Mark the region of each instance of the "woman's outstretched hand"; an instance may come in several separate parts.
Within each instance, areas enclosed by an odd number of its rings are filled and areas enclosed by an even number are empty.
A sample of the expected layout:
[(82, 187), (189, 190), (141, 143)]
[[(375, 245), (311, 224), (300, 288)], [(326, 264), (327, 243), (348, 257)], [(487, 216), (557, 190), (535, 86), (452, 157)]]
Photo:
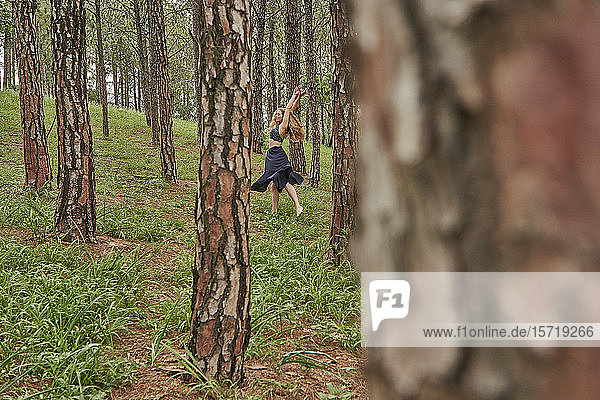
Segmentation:
[(294, 95), (300, 98), (305, 94), (306, 94), (306, 89), (301, 89), (300, 87), (296, 87), (298, 88), (295, 88)]

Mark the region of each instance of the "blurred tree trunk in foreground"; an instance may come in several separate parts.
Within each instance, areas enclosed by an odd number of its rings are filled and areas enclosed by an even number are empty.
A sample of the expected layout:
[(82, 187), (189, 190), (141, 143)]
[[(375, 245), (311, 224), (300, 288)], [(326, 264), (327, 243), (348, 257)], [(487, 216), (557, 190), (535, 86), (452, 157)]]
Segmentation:
[(51, 5), (52, 9), (51, 32), (53, 59), (53, 68), (55, 76), (56, 112), (58, 144), (58, 197), (55, 215), (55, 228), (59, 237), (66, 241), (81, 240), (94, 242), (96, 227), (95, 192), (95, 178), (92, 145), (92, 135), (88, 108), (86, 79), (87, 75), (87, 65), (85, 55), (85, 2), (81, 0), (52, 0)]
[(244, 356), (250, 337), (250, 259), (248, 227), (249, 213), (251, 123), (250, 38), (250, 0), (236, 1), (234, 7), (236, 14), (228, 13), (223, 3), (202, 0), (199, 9), (202, 27), (200, 41), (200, 77), (202, 81), (203, 126), (196, 207), (197, 240), (193, 278), (191, 330), (188, 348), (196, 363), (208, 379), (242, 381)]
[(23, 132), (23, 141), (25, 168), (25, 186), (36, 190), (51, 182), (51, 170), (46, 137), (46, 131), (44, 122), (43, 93), (40, 68), (41, 64), (38, 49), (38, 40), (36, 16), (37, 0), (15, 0), (13, 13), (16, 39), (16, 52), (18, 63), (21, 124)]
[[(363, 271), (598, 271), (600, 255), (600, 69), (600, 20), (596, 2), (587, 1), (415, 1), (372, 0), (355, 2), (354, 21), (359, 28), (361, 83), (360, 229), (356, 261)], [(374, 399), (600, 399), (600, 348), (420, 348), (374, 349), (370, 350), (368, 374)]]

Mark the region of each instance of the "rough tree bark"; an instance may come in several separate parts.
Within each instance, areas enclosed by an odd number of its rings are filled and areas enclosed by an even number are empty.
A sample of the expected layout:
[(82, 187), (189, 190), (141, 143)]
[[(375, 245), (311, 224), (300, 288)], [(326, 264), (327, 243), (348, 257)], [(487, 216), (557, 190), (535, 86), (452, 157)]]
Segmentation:
[(243, 361), (250, 334), (250, 319), (249, 314), (250, 296), (249, 239), (248, 235), (251, 137), (250, 26), (250, 0), (238, 0), (227, 3), (204, 0), (199, 7), (203, 28), (200, 43), (202, 49), (200, 74), (202, 81), (204, 124), (198, 180), (198, 196), (196, 206), (197, 240), (193, 284), (191, 330), (188, 349), (207, 378), (240, 382), (243, 378)]
[(51, 168), (48, 153), (45, 127), (44, 123), (43, 92), (41, 81), (40, 63), (36, 16), (37, 0), (15, 0), (13, 13), (16, 41), (16, 53), (18, 57), (19, 85), (21, 121), (22, 125), (25, 168), (25, 185), (30, 188), (36, 190), (51, 182)]
[[(312, 150), (310, 176), (310, 183), (312, 187), (318, 187), (320, 179), (320, 140), (319, 129), (317, 120), (316, 97), (316, 75), (315, 58), (313, 46), (314, 38), (312, 0), (304, 0), (304, 10), (305, 22), (304, 26), (305, 38), (305, 53), (308, 85), (307, 89), (308, 97), (307, 122), (310, 122), (312, 129)], [(307, 123), (307, 130), (309, 124)]]
[[(301, 14), (300, 14), (297, 0), (285, 0), (285, 50), (287, 98), (291, 97), (295, 88), (300, 85), (300, 46), (301, 26), (300, 22)], [(290, 161), (294, 170), (303, 175), (306, 175), (306, 161), (302, 142), (289, 140)], [(300, 113), (300, 106), (294, 111), (299, 117)]]
[(56, 108), (58, 143), (59, 180), (57, 207), (55, 214), (55, 230), (62, 239), (69, 241), (76, 240), (95, 241), (96, 222), (95, 199), (95, 181), (91, 133), (87, 97), (87, 66), (85, 54), (85, 0), (52, 0), (51, 35), (55, 81)]
[(102, 128), (104, 138), (109, 138), (108, 115), (107, 90), (106, 83), (106, 78), (104, 58), (104, 53), (102, 35), (102, 20), (100, 0), (95, 0), (96, 27), (97, 37), (97, 80), (98, 94), (102, 109)]
[[(600, 54), (597, 50), (600, 22), (595, 1), (569, 0), (524, 2), (518, 0), (437, 2), (374, 0), (356, 2), (356, 25), (366, 28), (358, 34), (361, 50), (361, 86), (360, 229), (357, 242), (357, 265), (364, 271), (597, 271), (600, 257), (600, 180), (600, 130), (593, 128), (600, 124)], [(600, 382), (597, 378), (600, 355), (599, 348), (370, 348), (368, 374), (373, 399), (600, 399)]]
[[(151, 143), (154, 145), (160, 145), (160, 132), (159, 111), (157, 89), (158, 85), (156, 73), (158, 60), (155, 58), (156, 54), (150, 51), (149, 56), (149, 69), (148, 78), (149, 95), (148, 97), (150, 105), (150, 116), (151, 138)], [(155, 0), (148, 0), (149, 2)], [(151, 39), (149, 41), (151, 44)]]
[(334, 111), (332, 133), (333, 137), (332, 216), (330, 226), (330, 241), (335, 253), (335, 259), (338, 263), (349, 257), (348, 241), (354, 228), (354, 216), (357, 199), (356, 192), (356, 159), (355, 155), (358, 136), (358, 122), (357, 107), (355, 103), (355, 82), (352, 64), (349, 55), (353, 39), (353, 32), (351, 24), (350, 0), (330, 0), (330, 9), (332, 20), (332, 48), (333, 54), (332, 107)]
[(275, 24), (272, 19), (269, 24), (270, 27), (268, 52), (268, 58), (270, 82), (270, 98), (271, 102), (270, 105), (269, 122), (271, 117), (275, 111), (278, 107), (279, 101), (277, 90), (277, 87), (275, 75), (274, 50), (274, 34)]
[(152, 55), (153, 65), (152, 75), (156, 77), (158, 120), (161, 156), (161, 171), (164, 178), (175, 183), (177, 179), (176, 163), (172, 129), (173, 119), (173, 112), (169, 90), (168, 67), (163, 9), (162, 0), (149, 0), (148, 15), (149, 19), (150, 49)]
[(255, 2), (254, 25), (256, 29), (255, 36), (255, 51), (253, 55), (254, 60), (252, 65), (253, 71), (253, 93), (252, 97), (253, 101), (253, 128), (252, 133), (253, 151), (261, 155), (263, 152), (262, 148), (264, 143), (263, 122), (263, 85), (262, 81), (263, 73), (263, 55), (265, 22), (266, 0), (259, 0)]

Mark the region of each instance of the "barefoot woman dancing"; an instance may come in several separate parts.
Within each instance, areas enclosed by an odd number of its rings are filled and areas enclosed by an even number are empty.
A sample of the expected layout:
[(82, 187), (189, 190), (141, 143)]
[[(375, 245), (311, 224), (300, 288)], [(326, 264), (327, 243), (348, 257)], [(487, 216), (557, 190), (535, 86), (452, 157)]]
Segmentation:
[(305, 136), (305, 132), (298, 118), (293, 112), (297, 107), (301, 98), (307, 91), (296, 88), (286, 107), (277, 109), (273, 115), (270, 126), (269, 141), (269, 149), (266, 154), (265, 161), (265, 171), (251, 187), (251, 190), (263, 192), (270, 186), (272, 198), (272, 212), (276, 213), (278, 208), (279, 194), (284, 188), (293, 200), (296, 210), (297, 217), (303, 210), (299, 203), (297, 194), (292, 184), (301, 184), (304, 180), (302, 176), (292, 170), (292, 167), (285, 152), (281, 146), (284, 139), (289, 136), (291, 140), (299, 141), (303, 140)]

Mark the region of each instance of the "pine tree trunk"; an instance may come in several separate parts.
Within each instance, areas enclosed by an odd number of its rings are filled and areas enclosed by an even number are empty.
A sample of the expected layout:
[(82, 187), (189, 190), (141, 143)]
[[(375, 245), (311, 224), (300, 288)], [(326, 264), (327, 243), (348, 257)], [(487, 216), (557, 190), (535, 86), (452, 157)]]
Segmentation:
[[(142, 83), (142, 75), (141, 70), (138, 70), (137, 81), (138, 104), (138, 111), (141, 112), (145, 112), (143, 100), (144, 92), (143, 94)], [(148, 118), (147, 121), (148, 123)]]
[(316, 83), (315, 79), (316, 73), (314, 51), (313, 46), (314, 38), (312, 0), (304, 0), (304, 10), (305, 22), (304, 26), (305, 34), (305, 51), (308, 87), (307, 90), (308, 97), (307, 120), (307, 130), (309, 120), (312, 127), (312, 150), (310, 176), (310, 183), (312, 187), (318, 187), (320, 179), (320, 137), (317, 119), (316, 98)]
[(200, 50), (200, 42), (199, 44), (201, 28), (200, 7), (200, 0), (193, 0), (193, 32), (194, 59), (195, 93), (196, 108), (197, 130), (197, 141), (200, 142), (202, 137), (203, 116), (202, 107), (202, 86), (199, 74)]
[(12, 34), (12, 29), (8, 29), (4, 35), (5, 39), (4, 40), (4, 68), (3, 85), (4, 89), (11, 89), (11, 85), (12, 65), (12, 41), (13, 43)]
[(352, 44), (353, 36), (350, 17), (350, 0), (330, 0), (330, 10), (332, 18), (332, 39), (333, 59), (332, 100), (334, 113), (333, 124), (333, 179), (332, 199), (333, 207), (330, 228), (330, 240), (335, 253), (335, 258), (338, 263), (349, 256), (348, 251), (348, 243), (349, 237), (354, 227), (354, 214), (356, 203), (356, 186), (355, 182), (356, 170), (356, 163), (355, 156), (358, 132), (358, 121), (357, 108), (354, 97), (355, 89), (353, 69), (348, 56)]
[(134, 19), (136, 27), (138, 56), (139, 58), (140, 72), (141, 88), (142, 90), (141, 95), (143, 107), (145, 113), (147, 126), (151, 126), (151, 109), (149, 99), (150, 94), (148, 70), (148, 55), (146, 45), (146, 36), (144, 20), (141, 16), (140, 4), (140, 0), (134, 0), (133, 3)]
[(204, 124), (198, 182), (198, 196), (196, 206), (197, 242), (193, 281), (191, 331), (188, 349), (207, 378), (239, 382), (243, 381), (243, 362), (250, 335), (250, 280), (248, 227), (251, 154), (251, 141), (250, 22), (250, 0), (236, 2), (237, 17), (231, 16), (219, 2), (202, 2), (200, 12), (202, 22), (200, 75), (202, 80)]
[(124, 71), (125, 75), (124, 82), (124, 104), (125, 108), (129, 108), (130, 106), (130, 91), (131, 87), (130, 82), (130, 71), (127, 67)]
[(274, 50), (274, 35), (275, 25), (273, 19), (270, 22), (269, 46), (268, 51), (268, 58), (270, 77), (271, 97), (271, 101), (269, 117), (271, 117), (279, 105), (279, 101), (278, 97), (276, 80), (275, 75)]
[(114, 102), (115, 106), (119, 106), (119, 97), (120, 99), (119, 92), (119, 91), (118, 69), (115, 54), (113, 51), (112, 60), (112, 66), (113, 84), (114, 98)]
[[(40, 70), (40, 76), (41, 82), (42, 92), (44, 96), (52, 96), (48, 87), (45, 64), (41, 53), (42, 49), (42, 44), (40, 40), (38, 35), (38, 44), (37, 53), (40, 60), (39, 66)], [(36, 32), (39, 32), (39, 22), (36, 27)]]
[(175, 153), (173, 142), (172, 126), (173, 120), (172, 116), (173, 112), (169, 90), (168, 67), (162, 0), (149, 0), (148, 15), (149, 19), (150, 47), (154, 67), (152, 73), (156, 78), (158, 120), (161, 155), (161, 170), (163, 178), (176, 184), (177, 180)]
[(32, 189), (37, 190), (46, 184), (51, 185), (51, 168), (48, 153), (44, 120), (43, 97), (43, 91), (41, 83), (40, 60), (38, 49), (38, 40), (36, 14), (37, 0), (15, 0), (13, 13), (16, 41), (16, 53), (18, 57), (20, 108), (23, 136), (25, 168), (25, 185)]
[(106, 87), (106, 79), (102, 33), (102, 28), (101, 7), (100, 0), (95, 0), (96, 25), (97, 37), (97, 41), (98, 65), (97, 69), (98, 77), (98, 94), (102, 108), (102, 127), (103, 137), (107, 138), (109, 137), (108, 116), (107, 90)]
[(136, 75), (135, 66), (132, 71), (131, 77), (132, 83), (131, 81), (131, 85), (133, 97), (133, 109), (138, 112), (138, 97), (136, 81)]
[(120, 72), (119, 90), (120, 96), (120, 106), (124, 108), (125, 106), (125, 100), (126, 96), (127, 96), (125, 83), (127, 78), (127, 71), (124, 66), (123, 63), (123, 58), (122, 60), (123, 52), (121, 51), (119, 52), (120, 56), (119, 70)]
[(253, 151), (261, 155), (263, 152), (262, 148), (264, 143), (263, 124), (263, 106), (262, 102), (263, 94), (263, 85), (262, 81), (264, 35), (266, 4), (266, 0), (257, 0), (254, 16), (254, 26), (256, 27), (255, 40), (253, 70), (253, 130), (252, 134), (253, 140)]
[[(362, 26), (377, 26), (361, 51), (361, 117), (360, 197), (361, 217), (356, 264), (364, 271), (597, 271), (600, 254), (600, 181), (596, 178), (600, 165), (600, 133), (591, 127), (600, 125), (600, 55), (597, 50), (600, 22), (595, 1), (504, 1), (464, 2), (458, 14), (454, 2), (440, 2), (436, 8), (424, 7), (420, 1), (390, 1), (355, 2)], [(577, 399), (600, 399), (600, 382), (597, 378), (600, 355), (599, 348), (514, 348), (421, 348), (369, 349), (369, 379), (373, 399)]]
[[(291, 97), (295, 88), (300, 86), (300, 40), (301, 32), (300, 15), (298, 4), (296, 0), (286, 0), (285, 15), (285, 47), (287, 98)], [(306, 161), (302, 142), (289, 140), (290, 161), (293, 169), (302, 175), (306, 175)], [(300, 107), (295, 112), (299, 117), (300, 113)]]
[(57, 207), (55, 215), (55, 228), (60, 238), (69, 241), (76, 240), (95, 241), (96, 222), (95, 201), (95, 182), (91, 132), (88, 108), (86, 79), (87, 75), (87, 66), (85, 54), (85, 2), (81, 0), (54, 0), (50, 3), (52, 8), (51, 31), (54, 73), (56, 78), (56, 107), (58, 142), (59, 181)]

